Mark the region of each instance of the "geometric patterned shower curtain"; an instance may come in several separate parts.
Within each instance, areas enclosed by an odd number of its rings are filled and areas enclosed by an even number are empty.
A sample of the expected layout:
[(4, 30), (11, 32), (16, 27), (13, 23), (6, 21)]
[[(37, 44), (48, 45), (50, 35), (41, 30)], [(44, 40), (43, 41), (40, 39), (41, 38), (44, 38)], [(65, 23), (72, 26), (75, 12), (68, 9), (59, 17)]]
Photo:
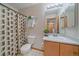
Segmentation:
[(14, 11), (4, 6), (0, 5), (0, 56), (13, 56), (17, 55), (18, 51), (22, 45), (26, 43), (25, 40), (25, 18), (24, 20), (25, 16), (21, 15)]
[(25, 34), (26, 25), (25, 16), (24, 16), (20, 14), (18, 14), (18, 37), (19, 41), (18, 42), (19, 44), (18, 45), (20, 51), (21, 46), (26, 43)]

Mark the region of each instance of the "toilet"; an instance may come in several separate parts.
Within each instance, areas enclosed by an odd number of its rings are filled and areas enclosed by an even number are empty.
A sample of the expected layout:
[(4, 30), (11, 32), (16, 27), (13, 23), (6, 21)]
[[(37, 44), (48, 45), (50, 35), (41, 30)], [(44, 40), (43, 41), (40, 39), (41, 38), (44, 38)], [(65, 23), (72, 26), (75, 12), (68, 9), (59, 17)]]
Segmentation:
[(36, 37), (35, 36), (31, 36), (31, 35), (27, 37), (28, 39), (28, 43), (22, 46), (20, 50), (22, 55), (31, 55), (32, 48), (31, 50), (31, 48), (34, 43), (34, 41)]

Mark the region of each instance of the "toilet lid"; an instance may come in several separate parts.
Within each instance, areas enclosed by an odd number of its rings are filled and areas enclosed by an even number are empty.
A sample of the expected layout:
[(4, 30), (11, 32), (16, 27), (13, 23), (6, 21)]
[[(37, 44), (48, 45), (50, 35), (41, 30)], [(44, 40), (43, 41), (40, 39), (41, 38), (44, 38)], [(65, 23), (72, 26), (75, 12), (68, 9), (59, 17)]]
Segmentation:
[(30, 49), (31, 48), (31, 44), (26, 44), (21, 47), (21, 51), (25, 51)]

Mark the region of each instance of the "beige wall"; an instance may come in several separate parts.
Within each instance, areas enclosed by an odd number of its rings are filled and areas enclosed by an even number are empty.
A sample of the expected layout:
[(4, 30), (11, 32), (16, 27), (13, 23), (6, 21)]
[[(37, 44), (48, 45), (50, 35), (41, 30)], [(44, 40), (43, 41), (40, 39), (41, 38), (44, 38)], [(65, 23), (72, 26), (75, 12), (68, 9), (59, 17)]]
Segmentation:
[[(45, 13), (45, 8), (46, 4), (37, 4), (37, 5), (29, 7), (30, 8), (23, 9), (19, 11), (28, 16), (30, 16), (28, 15), (35, 16), (37, 17), (36, 22), (36, 23), (35, 27), (27, 30), (27, 26), (26, 28), (27, 32), (28, 35), (32, 33), (35, 35), (37, 35), (35, 36), (39, 39), (35, 40), (37, 44), (36, 45), (37, 48), (39, 48), (41, 43), (43, 42), (42, 38), (44, 34), (43, 32), (45, 25), (45, 20), (47, 19), (44, 19)], [(78, 26), (74, 28), (69, 28), (65, 29), (65, 31), (64, 35), (67, 36), (79, 39), (79, 17), (78, 19)], [(79, 7), (79, 6), (78, 5), (78, 7)], [(78, 12), (78, 14), (79, 14), (79, 13)]]
[(42, 4), (38, 4), (36, 5), (26, 9), (23, 9), (23, 14), (25, 14), (27, 16), (36, 16), (36, 18), (35, 27), (33, 28), (28, 29), (28, 34), (31, 34), (32, 33), (39, 37), (42, 37), (43, 36), (43, 32), (45, 24), (44, 15), (44, 5)]
[(21, 12), (27, 16), (36, 16), (36, 18), (35, 27), (33, 28), (29, 28), (29, 30), (26, 26), (27, 34), (28, 35), (32, 34), (36, 36), (37, 39), (34, 41), (38, 44), (34, 45), (38, 48), (40, 48), (40, 44), (41, 45), (43, 41), (42, 38), (44, 34), (43, 32), (45, 25), (44, 12), (45, 14), (45, 5), (43, 4), (36, 4), (38, 5), (31, 6), (31, 7), (20, 10), (20, 12)]
[(16, 11), (17, 11), (19, 10), (13, 7), (7, 3), (1, 3), (4, 5)]

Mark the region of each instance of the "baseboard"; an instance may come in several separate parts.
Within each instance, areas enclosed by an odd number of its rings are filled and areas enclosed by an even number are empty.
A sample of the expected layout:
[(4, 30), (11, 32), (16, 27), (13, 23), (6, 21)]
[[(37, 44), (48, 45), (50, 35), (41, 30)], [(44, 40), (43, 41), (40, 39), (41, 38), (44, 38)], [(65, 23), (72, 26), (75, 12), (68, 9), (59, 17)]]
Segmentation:
[(32, 47), (32, 49), (37, 50), (43, 52), (45, 51), (43, 50), (38, 48)]

